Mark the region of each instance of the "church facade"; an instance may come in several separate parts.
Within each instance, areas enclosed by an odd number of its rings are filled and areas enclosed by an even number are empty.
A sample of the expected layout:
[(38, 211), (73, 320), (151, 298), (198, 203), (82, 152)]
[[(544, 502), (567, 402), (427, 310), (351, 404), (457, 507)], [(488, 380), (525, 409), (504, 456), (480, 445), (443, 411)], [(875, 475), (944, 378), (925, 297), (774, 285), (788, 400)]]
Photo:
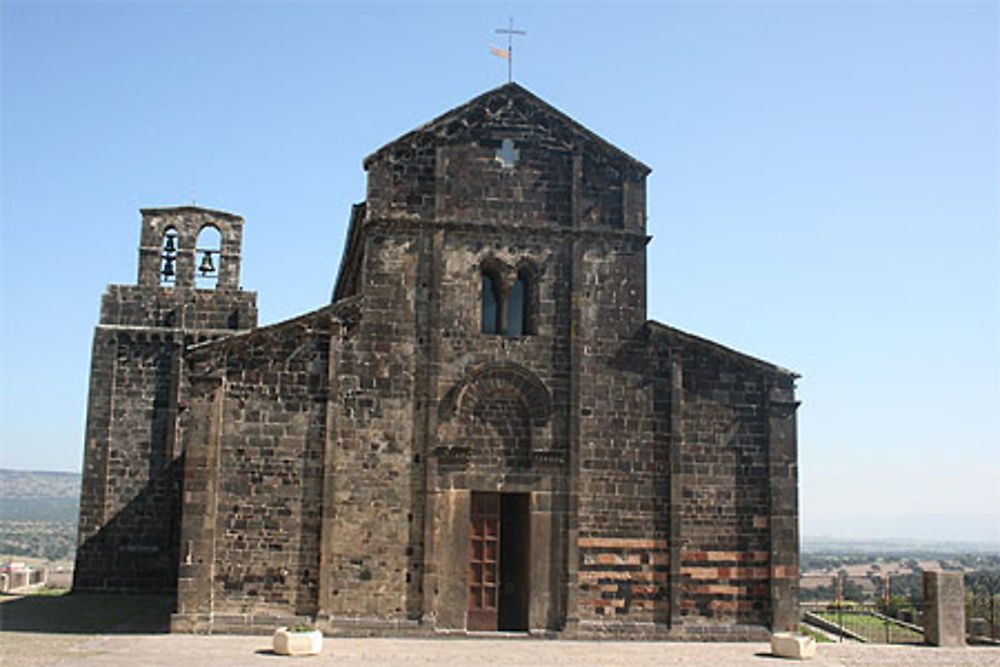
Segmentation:
[(240, 289), (241, 217), (197, 207), (143, 209), (138, 284), (109, 286), (94, 339), (75, 590), (168, 592), (178, 597), (171, 628), (183, 632), (251, 632), (305, 619), (331, 634), (418, 634), (508, 631), (569, 637), (753, 639), (798, 625), (798, 525), (794, 373), (646, 318), (646, 167), (516, 84), (493, 89), (385, 146), (366, 159), (367, 199), (352, 208), (342, 260), (330, 304), (290, 320), (258, 327), (255, 293)]

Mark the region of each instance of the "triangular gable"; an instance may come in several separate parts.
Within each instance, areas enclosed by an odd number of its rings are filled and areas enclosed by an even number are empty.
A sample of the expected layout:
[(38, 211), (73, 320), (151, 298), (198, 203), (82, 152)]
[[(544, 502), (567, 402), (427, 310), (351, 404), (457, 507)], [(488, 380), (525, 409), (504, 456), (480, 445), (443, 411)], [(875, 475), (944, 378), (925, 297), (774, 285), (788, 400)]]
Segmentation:
[(418, 128), (383, 146), (364, 160), (365, 168), (394, 150), (436, 143), (450, 143), (459, 141), (471, 134), (473, 129), (491, 125), (506, 128), (529, 127), (543, 132), (550, 141), (568, 148), (576, 146), (588, 147), (627, 164), (644, 177), (651, 169), (516, 83), (508, 83), (485, 93), (447, 112)]

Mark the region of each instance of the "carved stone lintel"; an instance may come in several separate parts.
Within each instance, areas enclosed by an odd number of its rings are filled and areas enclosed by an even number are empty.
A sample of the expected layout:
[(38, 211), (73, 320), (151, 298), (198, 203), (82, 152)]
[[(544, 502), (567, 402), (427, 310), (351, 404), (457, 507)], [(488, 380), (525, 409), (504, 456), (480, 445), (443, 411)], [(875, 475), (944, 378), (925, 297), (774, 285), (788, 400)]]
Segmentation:
[(562, 465), (566, 463), (567, 459), (567, 452), (559, 450), (533, 450), (530, 455), (532, 465), (547, 466)]

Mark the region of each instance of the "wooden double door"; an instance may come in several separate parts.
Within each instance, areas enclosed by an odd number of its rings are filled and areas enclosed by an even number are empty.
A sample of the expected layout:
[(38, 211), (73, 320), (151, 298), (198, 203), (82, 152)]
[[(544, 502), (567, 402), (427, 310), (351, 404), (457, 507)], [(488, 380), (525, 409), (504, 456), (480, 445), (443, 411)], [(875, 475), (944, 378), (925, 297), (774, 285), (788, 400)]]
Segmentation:
[(481, 492), (471, 492), (469, 537), (467, 629), (473, 631), (524, 631), (528, 630), (530, 525), (529, 494)]

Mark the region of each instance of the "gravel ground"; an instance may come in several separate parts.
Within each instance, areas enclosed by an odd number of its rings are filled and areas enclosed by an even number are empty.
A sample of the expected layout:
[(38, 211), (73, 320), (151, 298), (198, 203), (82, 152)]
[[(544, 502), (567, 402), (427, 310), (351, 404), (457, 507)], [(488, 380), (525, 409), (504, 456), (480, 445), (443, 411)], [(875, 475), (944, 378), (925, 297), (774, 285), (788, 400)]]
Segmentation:
[[(271, 653), (269, 636), (198, 635), (165, 634), (173, 600), (155, 596), (120, 596), (68, 595), (64, 596), (0, 597), (0, 666), (31, 665), (119, 665), (159, 667), (221, 667), (231, 665), (275, 665), (286, 659)], [(373, 639), (326, 638), (321, 656), (297, 659), (306, 665), (354, 666), (477, 665), (499, 667), (520, 665), (627, 666), (677, 665), (715, 667), (752, 665), (772, 667), (785, 661), (771, 656), (767, 643), (593, 642), (511, 638)], [(821, 644), (812, 665), (951, 666), (1000, 666), (1000, 646), (945, 649), (917, 646), (843, 643)]]
[[(375, 665), (401, 666), (486, 664), (491, 666), (538, 665), (610, 666), (683, 665), (710, 667), (752, 665), (764, 667), (785, 662), (770, 655), (769, 645), (757, 643), (586, 642), (507, 639), (359, 639), (327, 638), (321, 656), (293, 659), (306, 664), (371, 667)], [(157, 667), (220, 667), (225, 665), (274, 664), (285, 659), (270, 652), (270, 638), (258, 636), (130, 635), (68, 635), (22, 632), (0, 632), (0, 665), (131, 665)], [(809, 663), (817, 666), (866, 665), (897, 666), (924, 665), (947, 666), (1000, 666), (1000, 647), (975, 647), (948, 649), (914, 646), (844, 644), (821, 644), (816, 658)]]

